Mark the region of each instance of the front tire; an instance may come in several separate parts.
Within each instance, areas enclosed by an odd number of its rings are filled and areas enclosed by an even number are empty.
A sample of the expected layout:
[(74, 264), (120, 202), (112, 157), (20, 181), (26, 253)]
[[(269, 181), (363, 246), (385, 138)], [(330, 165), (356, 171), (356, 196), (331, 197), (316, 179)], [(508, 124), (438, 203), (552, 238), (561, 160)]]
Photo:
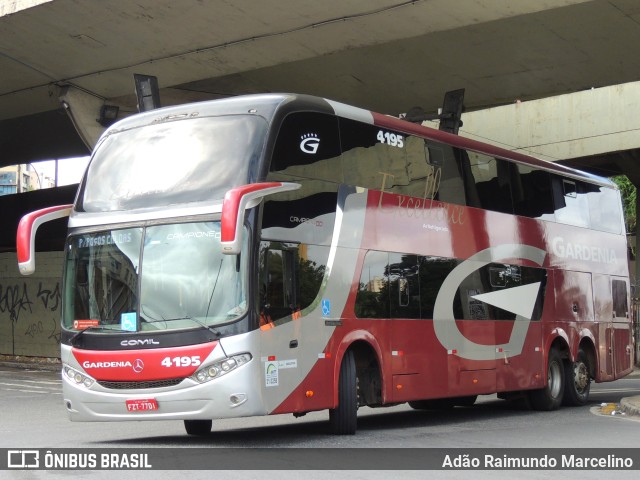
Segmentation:
[(590, 367), (588, 357), (584, 351), (580, 349), (577, 357), (576, 362), (567, 362), (565, 365), (565, 388), (563, 404), (571, 406), (582, 406), (586, 404), (589, 397), (591, 380), (590, 373)]
[(344, 357), (341, 365), (338, 386), (338, 406), (334, 409), (330, 409), (330, 421), (332, 432), (338, 435), (352, 435), (356, 433), (357, 421), (358, 398), (357, 391), (357, 380), (355, 359), (352, 351), (347, 351)]
[(561, 405), (564, 393), (565, 385), (565, 373), (562, 359), (557, 350), (553, 349), (549, 352), (547, 379), (547, 385), (543, 388), (538, 390), (534, 390), (529, 393), (529, 398), (531, 406), (534, 410), (545, 411), (557, 410)]
[(203, 436), (208, 434), (211, 432), (212, 424), (212, 420), (184, 420), (184, 424), (186, 432), (188, 435)]

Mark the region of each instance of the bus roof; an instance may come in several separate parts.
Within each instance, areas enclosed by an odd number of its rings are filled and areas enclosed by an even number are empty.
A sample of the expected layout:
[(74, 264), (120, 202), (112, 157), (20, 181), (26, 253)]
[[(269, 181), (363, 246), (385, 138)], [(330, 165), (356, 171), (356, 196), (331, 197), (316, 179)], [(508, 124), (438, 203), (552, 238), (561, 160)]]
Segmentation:
[(108, 128), (101, 139), (120, 131), (143, 126), (197, 117), (238, 114), (247, 114), (260, 115), (270, 122), (278, 115), (283, 115), (295, 111), (314, 111), (331, 114), (361, 122), (443, 143), (521, 164), (544, 170), (564, 176), (611, 188), (618, 187), (609, 179), (531, 156), (425, 126), (390, 116), (370, 111), (331, 100), (307, 95), (281, 93), (279, 94), (254, 94), (166, 107), (131, 116), (120, 121)]

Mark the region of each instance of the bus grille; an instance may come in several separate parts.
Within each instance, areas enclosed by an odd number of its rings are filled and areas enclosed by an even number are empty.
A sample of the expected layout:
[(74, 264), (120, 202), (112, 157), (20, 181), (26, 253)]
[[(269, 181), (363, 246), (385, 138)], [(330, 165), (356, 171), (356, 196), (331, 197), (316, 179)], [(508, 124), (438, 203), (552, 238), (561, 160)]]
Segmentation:
[(169, 387), (177, 385), (184, 379), (182, 378), (174, 378), (176, 379), (171, 379), (148, 381), (98, 381), (97, 383), (105, 388), (112, 389), (147, 389)]

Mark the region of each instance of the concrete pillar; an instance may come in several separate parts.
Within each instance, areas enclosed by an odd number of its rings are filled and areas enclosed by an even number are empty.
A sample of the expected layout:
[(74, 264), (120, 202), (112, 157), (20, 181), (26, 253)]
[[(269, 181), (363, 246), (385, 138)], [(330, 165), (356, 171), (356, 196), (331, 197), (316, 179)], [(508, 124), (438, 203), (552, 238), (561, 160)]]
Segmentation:
[(59, 98), (67, 113), (71, 119), (79, 135), (88, 148), (92, 149), (105, 128), (98, 123), (100, 109), (105, 103), (104, 99), (89, 94), (72, 86), (68, 86), (63, 88)]

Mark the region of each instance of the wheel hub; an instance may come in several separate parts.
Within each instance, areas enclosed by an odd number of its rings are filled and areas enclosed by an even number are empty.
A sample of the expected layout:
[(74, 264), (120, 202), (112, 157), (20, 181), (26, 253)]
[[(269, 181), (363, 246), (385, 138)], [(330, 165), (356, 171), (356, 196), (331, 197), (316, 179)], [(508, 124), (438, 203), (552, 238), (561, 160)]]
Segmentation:
[(586, 389), (589, 384), (589, 375), (585, 364), (581, 362), (577, 362), (574, 366), (574, 380), (575, 386), (578, 391), (582, 391)]

